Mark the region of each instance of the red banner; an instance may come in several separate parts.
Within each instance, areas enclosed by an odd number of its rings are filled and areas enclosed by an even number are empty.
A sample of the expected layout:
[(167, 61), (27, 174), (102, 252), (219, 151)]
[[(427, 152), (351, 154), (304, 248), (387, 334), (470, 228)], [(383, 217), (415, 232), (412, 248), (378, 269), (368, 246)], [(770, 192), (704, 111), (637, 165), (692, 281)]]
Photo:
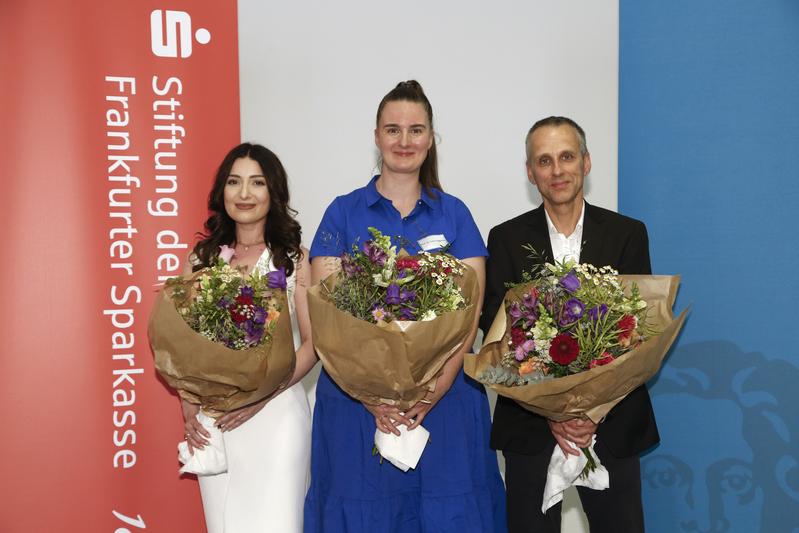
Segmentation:
[(1, 225), (5, 239), (0, 281), (3, 302), (0, 320), (0, 402), (5, 416), (0, 438), (0, 531), (147, 531), (196, 532), (204, 529), (197, 481), (179, 478), (176, 445), (183, 435), (178, 400), (155, 375), (145, 329), (157, 282), (179, 273), (206, 215), (206, 200), (216, 166), (228, 149), (239, 141), (239, 109), (236, 1), (86, 1), (88, 2), (6, 0), (0, 3), (0, 158), (3, 174)]

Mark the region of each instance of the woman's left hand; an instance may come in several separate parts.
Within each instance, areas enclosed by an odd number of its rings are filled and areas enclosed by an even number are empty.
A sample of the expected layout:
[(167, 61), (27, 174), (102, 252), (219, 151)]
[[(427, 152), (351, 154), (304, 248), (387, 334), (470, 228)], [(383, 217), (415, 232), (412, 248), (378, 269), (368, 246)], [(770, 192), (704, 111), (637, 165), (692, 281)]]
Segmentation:
[(411, 430), (422, 424), (422, 422), (427, 414), (437, 403), (449, 387), (449, 386), (444, 387), (441, 382), (441, 378), (438, 378), (434, 392), (428, 392), (423, 399), (418, 402), (405, 413), (405, 416), (414, 422), (407, 428)]
[(231, 411), (223, 415), (217, 419), (215, 424), (221, 431), (225, 432), (233, 430), (251, 418), (263, 408), (269, 399), (264, 399), (254, 404)]

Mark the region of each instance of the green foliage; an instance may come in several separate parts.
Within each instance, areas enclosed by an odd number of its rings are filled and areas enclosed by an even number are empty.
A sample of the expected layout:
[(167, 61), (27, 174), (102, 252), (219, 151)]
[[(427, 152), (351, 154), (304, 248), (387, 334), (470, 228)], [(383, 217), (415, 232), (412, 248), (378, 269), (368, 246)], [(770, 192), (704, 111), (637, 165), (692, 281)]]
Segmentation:
[(221, 343), (232, 349), (244, 349), (270, 342), (277, 318), (282, 310), (276, 293), (279, 289), (270, 287), (269, 278), (256, 271), (246, 278), (241, 272), (219, 259), (216, 265), (205, 269), (190, 280), (180, 276), (166, 280), (165, 288), (180, 315), (191, 328), (212, 341)]
[(400, 256), (388, 237), (375, 228), (368, 228), (374, 238), (365, 242), (362, 249), (354, 245), (351, 253), (341, 257), (342, 272), (334, 288), (329, 291), (330, 298), (336, 307), (349, 313), (359, 319), (374, 323), (396, 320), (431, 320), (443, 313), (466, 308), (468, 303), (455, 279), (465, 273), (465, 265), (451, 255), (441, 252), (432, 253), (422, 252), (417, 256)]

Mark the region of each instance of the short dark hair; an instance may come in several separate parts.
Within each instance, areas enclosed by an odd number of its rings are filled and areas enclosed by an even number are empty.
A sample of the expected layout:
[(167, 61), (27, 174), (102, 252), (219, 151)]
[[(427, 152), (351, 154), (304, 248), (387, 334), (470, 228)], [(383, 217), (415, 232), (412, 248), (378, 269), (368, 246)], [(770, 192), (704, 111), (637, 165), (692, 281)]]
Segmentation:
[(537, 129), (550, 126), (555, 127), (567, 125), (573, 128), (577, 133), (580, 146), (580, 152), (583, 156), (588, 153), (586, 138), (584, 130), (573, 120), (569, 118), (560, 116), (550, 116), (536, 122), (529, 130), (525, 139), (525, 149), (528, 162), (530, 158), (530, 138)]

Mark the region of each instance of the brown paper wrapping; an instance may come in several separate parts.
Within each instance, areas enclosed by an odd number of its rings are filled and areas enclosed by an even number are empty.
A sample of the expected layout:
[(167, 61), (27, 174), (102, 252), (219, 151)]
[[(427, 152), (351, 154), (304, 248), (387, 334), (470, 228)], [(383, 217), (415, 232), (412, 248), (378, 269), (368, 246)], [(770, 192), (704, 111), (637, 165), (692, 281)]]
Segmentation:
[[(658, 334), (609, 364), (573, 375), (520, 386), (487, 385), (498, 394), (512, 399), (525, 408), (542, 416), (558, 421), (584, 416), (597, 423), (630, 392), (654, 376), (684, 323), (688, 310), (684, 310), (676, 320), (672, 314), (672, 310), (680, 280), (679, 276), (621, 275), (621, 280), (627, 291), (633, 282), (638, 286), (641, 296), (648, 304), (648, 322)], [(465, 373), (475, 379), (489, 366), (497, 366), (507, 349), (510, 333), (506, 318), (506, 301), (517, 300), (529, 285), (525, 284), (509, 290), (485, 339), (481, 351), (476, 355), (467, 354), (464, 361)]]
[[(194, 404), (201, 404), (203, 410), (211, 416), (217, 417), (223, 413), (258, 401), (270, 395), (290, 380), (296, 361), (290, 315), (285, 292), (275, 291), (281, 311), (274, 327), (272, 341), (257, 347), (243, 350), (234, 350), (212, 341), (193, 330), (178, 313), (169, 295), (169, 288), (164, 288), (157, 297), (148, 325), (148, 334), (155, 359), (155, 368), (168, 384), (177, 391), (182, 398)], [(197, 275), (193, 275), (187, 282), (192, 284)]]
[(311, 287), (308, 292), (309, 308), (315, 348), (328, 374), (347, 394), (360, 401), (371, 404), (385, 403), (406, 410), (423, 398), (449, 357), (459, 350), (474, 326), (478, 310), (475, 304), (479, 298), (479, 287), (474, 270), (466, 264), (465, 274), (456, 280), (469, 304), (466, 309), (448, 312), (430, 321), (396, 321), (380, 324), (373, 324), (359, 319), (344, 311), (337, 309), (330, 299), (329, 293), (339, 280), (340, 272), (331, 274), (321, 284)]

